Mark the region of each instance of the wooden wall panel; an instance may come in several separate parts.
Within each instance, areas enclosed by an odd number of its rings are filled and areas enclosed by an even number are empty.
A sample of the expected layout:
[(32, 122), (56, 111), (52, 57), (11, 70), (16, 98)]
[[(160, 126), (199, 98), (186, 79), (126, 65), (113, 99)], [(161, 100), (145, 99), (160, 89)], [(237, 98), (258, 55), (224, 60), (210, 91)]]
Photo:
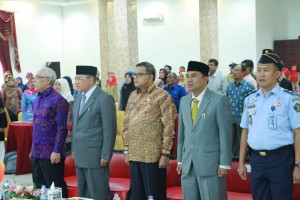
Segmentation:
[(286, 67), (290, 68), (291, 66), (296, 64), (298, 66), (298, 70), (299, 72), (300, 62), (300, 35), (299, 38), (295, 40), (280, 40), (274, 41), (274, 50), (280, 57), (285, 64)]

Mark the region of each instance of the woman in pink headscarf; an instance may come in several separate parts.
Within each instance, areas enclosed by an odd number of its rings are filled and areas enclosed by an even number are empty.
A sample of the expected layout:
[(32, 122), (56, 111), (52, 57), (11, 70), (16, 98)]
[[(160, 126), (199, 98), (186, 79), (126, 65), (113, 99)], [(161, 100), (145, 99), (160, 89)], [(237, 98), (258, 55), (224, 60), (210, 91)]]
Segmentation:
[(113, 74), (109, 74), (108, 76), (107, 91), (111, 96), (112, 94), (112, 96), (114, 99), (116, 103), (118, 99), (117, 91), (118, 93), (117, 86), (117, 79), (115, 75)]

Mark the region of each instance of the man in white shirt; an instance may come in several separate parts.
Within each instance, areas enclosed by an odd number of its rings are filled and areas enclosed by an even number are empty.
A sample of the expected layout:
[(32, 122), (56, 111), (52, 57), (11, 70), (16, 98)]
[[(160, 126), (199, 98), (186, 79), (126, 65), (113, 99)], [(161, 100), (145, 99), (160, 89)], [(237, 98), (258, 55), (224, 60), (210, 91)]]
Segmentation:
[(209, 77), (208, 88), (209, 88), (220, 93), (225, 94), (226, 94), (227, 81), (225, 77), (223, 76), (221, 71), (217, 71), (218, 65), (218, 61), (215, 59), (211, 59), (208, 61), (209, 71)]

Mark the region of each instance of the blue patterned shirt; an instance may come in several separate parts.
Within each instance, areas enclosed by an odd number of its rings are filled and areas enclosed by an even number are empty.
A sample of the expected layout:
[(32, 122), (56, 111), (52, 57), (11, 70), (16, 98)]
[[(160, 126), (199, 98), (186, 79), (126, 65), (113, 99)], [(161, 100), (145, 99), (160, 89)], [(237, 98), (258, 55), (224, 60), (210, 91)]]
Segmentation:
[(65, 142), (67, 134), (68, 102), (62, 96), (51, 87), (39, 93), (37, 97), (33, 106), (33, 134), (31, 152), (31, 158), (51, 159), (50, 158), (52, 152), (61, 153), (61, 157), (65, 157)]
[(226, 89), (226, 93), (230, 100), (231, 108), (233, 119), (233, 123), (240, 123), (243, 111), (243, 109), (244, 101), (247, 95), (248, 94), (255, 90), (254, 86), (250, 83), (245, 81), (246, 80), (242, 80), (238, 85), (236, 82), (233, 82), (228, 85)]

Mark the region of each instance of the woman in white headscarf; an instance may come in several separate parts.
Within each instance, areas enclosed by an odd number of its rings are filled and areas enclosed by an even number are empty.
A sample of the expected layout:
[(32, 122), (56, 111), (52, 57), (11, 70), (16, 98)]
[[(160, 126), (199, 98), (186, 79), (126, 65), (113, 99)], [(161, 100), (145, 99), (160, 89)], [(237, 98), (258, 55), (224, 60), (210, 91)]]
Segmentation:
[(56, 80), (54, 85), (53, 88), (58, 92), (66, 99), (69, 104), (68, 119), (68, 133), (67, 142), (71, 142), (69, 140), (71, 139), (72, 123), (72, 113), (74, 98), (71, 93), (69, 85), (67, 80), (62, 78)]

